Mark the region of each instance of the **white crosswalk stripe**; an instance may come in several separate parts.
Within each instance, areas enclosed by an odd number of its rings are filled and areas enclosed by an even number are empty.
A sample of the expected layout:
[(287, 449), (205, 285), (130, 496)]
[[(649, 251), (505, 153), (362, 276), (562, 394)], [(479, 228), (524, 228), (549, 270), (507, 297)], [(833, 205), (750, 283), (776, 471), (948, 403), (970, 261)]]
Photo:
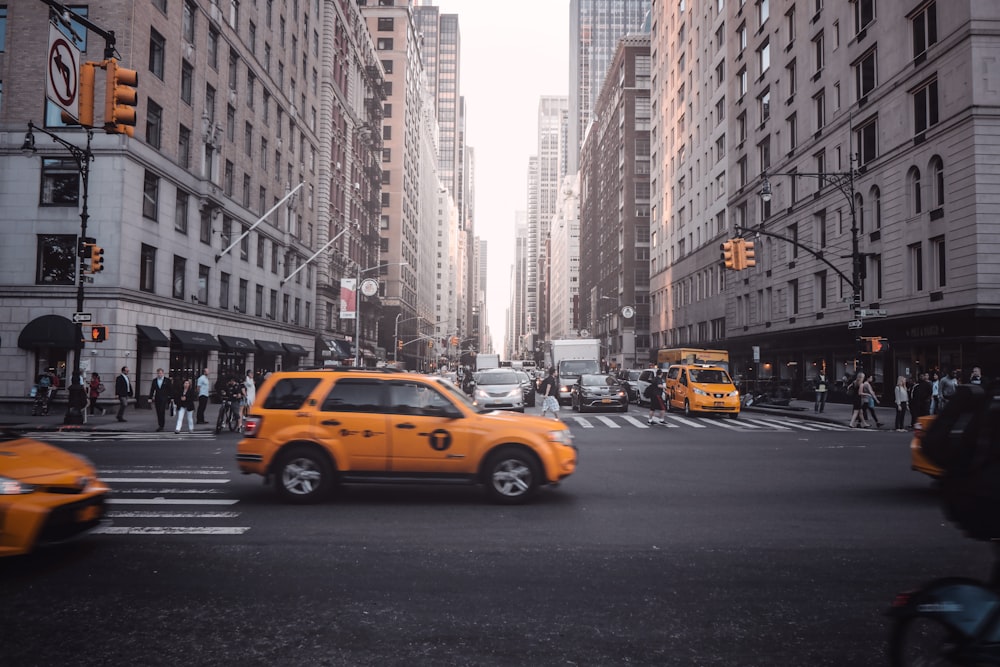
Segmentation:
[(48, 442), (61, 441), (87, 441), (98, 440), (104, 442), (119, 442), (144, 441), (156, 443), (172, 444), (179, 439), (188, 440), (214, 440), (218, 435), (210, 431), (197, 431), (193, 433), (184, 432), (178, 435), (172, 432), (111, 432), (66, 430), (64, 431), (32, 431), (23, 433), (27, 437)]
[(608, 417), (603, 416), (599, 416), (595, 418), (611, 428), (621, 428), (621, 425), (614, 421)]
[(790, 417), (786, 418), (779, 415), (750, 414), (744, 413), (736, 419), (711, 415), (690, 417), (667, 412), (661, 425), (658, 420), (649, 425), (645, 414), (634, 414), (578, 415), (573, 414), (563, 416), (562, 420), (570, 426), (586, 429), (603, 428), (619, 429), (632, 427), (640, 429), (657, 428), (683, 428), (706, 429), (715, 428), (738, 432), (791, 431), (795, 430), (811, 432), (822, 431), (843, 431), (850, 430), (849, 426), (834, 423), (800, 420)]

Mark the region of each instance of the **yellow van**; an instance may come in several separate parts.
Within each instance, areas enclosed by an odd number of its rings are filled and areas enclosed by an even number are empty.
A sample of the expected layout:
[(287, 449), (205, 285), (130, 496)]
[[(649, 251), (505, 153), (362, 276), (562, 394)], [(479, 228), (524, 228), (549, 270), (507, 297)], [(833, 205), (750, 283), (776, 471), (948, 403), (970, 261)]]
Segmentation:
[(689, 416), (697, 412), (726, 414), (733, 418), (738, 418), (740, 410), (739, 393), (725, 368), (710, 364), (676, 364), (668, 368), (665, 377), (666, 406), (668, 411), (681, 410)]

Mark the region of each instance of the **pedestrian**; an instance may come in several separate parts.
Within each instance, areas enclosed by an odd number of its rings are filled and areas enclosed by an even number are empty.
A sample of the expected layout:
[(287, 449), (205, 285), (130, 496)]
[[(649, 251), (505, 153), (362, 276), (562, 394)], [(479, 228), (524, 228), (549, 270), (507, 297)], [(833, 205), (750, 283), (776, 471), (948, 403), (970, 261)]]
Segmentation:
[[(662, 374), (662, 368), (657, 370), (645, 391), (646, 397), (649, 401), (649, 412), (647, 423), (651, 425), (655, 423), (666, 424), (665, 415), (664, 384)], [(654, 419), (658, 413), (658, 419)]]
[(78, 418), (79, 421), (71, 422), (67, 421), (67, 423), (84, 423), (84, 417), (88, 407), (88, 400), (87, 391), (82, 381), (82, 375), (78, 368), (71, 376), (71, 382), (68, 388), (68, 414)]
[(973, 368), (968, 381), (969, 384), (980, 385), (982, 384), (982, 378), (981, 371), (980, 367), (976, 366)]
[(934, 414), (939, 414), (947, 404), (955, 395), (961, 374), (961, 369), (953, 369), (950, 373), (943, 375), (939, 382), (938, 411)]
[(904, 423), (904, 419), (908, 409), (909, 394), (907, 389), (905, 376), (898, 376), (897, 383), (894, 389), (894, 398), (896, 407), (895, 430), (898, 432), (905, 432)]
[(937, 372), (930, 372), (930, 387), (931, 391), (929, 408), (926, 414), (935, 415), (939, 413), (941, 407), (940, 394), (940, 380)]
[(815, 401), (814, 412), (823, 414), (825, 406), (828, 390), (827, 383), (828, 385), (827, 377), (824, 370), (820, 370), (815, 379)]
[(863, 392), (863, 386), (865, 382), (865, 373), (859, 372), (849, 387), (848, 393), (852, 400), (852, 415), (850, 423), (850, 427), (857, 428), (859, 424), (866, 429), (869, 425), (865, 419), (862, 410), (862, 406), (866, 399)]
[(209, 369), (206, 367), (201, 375), (197, 379), (197, 400), (198, 404), (197, 411), (196, 423), (200, 424), (204, 424), (208, 423), (205, 417), (205, 412), (209, 401), (210, 385), (208, 374)]
[(932, 386), (930, 382), (928, 373), (922, 373), (918, 375), (918, 380), (911, 390), (909, 407), (911, 415), (911, 428), (915, 425), (919, 417), (930, 414), (930, 410)]
[(129, 370), (127, 366), (121, 367), (121, 373), (116, 379), (116, 396), (119, 402), (119, 409), (117, 415), (117, 421), (122, 422), (126, 422), (124, 415), (128, 400), (133, 394), (132, 385), (129, 376)]
[(175, 434), (179, 434), (186, 415), (189, 432), (194, 433), (193, 412), (195, 409), (195, 394), (198, 392), (192, 387), (190, 379), (184, 379), (182, 386), (174, 398), (174, 402), (177, 408), (177, 418), (175, 428)]
[(871, 419), (875, 422), (876, 428), (880, 429), (882, 425), (879, 420), (875, 411), (875, 406), (878, 402), (877, 396), (869, 379), (866, 378), (861, 388), (864, 398), (862, 402), (862, 413), (864, 418), (867, 419), (870, 413)]
[(105, 391), (105, 387), (101, 381), (100, 375), (96, 372), (92, 372), (89, 384), (90, 410), (90, 415), (95, 415), (98, 409), (103, 417), (106, 413), (106, 409), (98, 405), (99, 395)]
[(244, 399), (243, 416), (244, 418), (249, 415), (249, 411), (255, 399), (256, 388), (254, 380), (254, 375), (252, 370), (247, 370), (244, 382)]
[(557, 399), (558, 387), (558, 383), (556, 377), (556, 369), (552, 367), (548, 370), (548, 374), (542, 382), (539, 388), (539, 392), (543, 397), (541, 417), (545, 417), (548, 412), (552, 412), (552, 419), (558, 419), (559, 404)]
[(165, 376), (163, 368), (156, 369), (156, 376), (152, 381), (149, 394), (150, 404), (151, 409), (155, 409), (158, 425), (157, 432), (163, 431), (165, 423), (165, 417), (166, 409), (173, 399), (173, 391), (170, 378)]

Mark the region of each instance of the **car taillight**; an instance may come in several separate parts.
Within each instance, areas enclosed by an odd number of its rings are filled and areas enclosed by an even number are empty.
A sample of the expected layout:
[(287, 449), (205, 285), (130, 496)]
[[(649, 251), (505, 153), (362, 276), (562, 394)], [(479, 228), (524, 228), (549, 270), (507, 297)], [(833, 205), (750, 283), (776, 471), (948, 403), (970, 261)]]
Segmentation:
[(243, 433), (245, 437), (254, 437), (258, 434), (262, 422), (262, 418), (258, 416), (251, 416), (244, 418), (244, 428)]

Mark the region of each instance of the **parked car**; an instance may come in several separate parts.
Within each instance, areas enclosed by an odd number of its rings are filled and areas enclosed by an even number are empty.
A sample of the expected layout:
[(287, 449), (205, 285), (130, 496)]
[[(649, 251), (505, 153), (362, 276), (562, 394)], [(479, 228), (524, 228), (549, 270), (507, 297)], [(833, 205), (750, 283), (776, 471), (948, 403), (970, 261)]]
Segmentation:
[(613, 409), (622, 412), (628, 411), (628, 398), (625, 390), (614, 375), (594, 374), (582, 374), (570, 388), (572, 410), (583, 412), (588, 410)]
[(338, 484), (357, 483), (481, 484), (494, 503), (511, 504), (527, 501), (541, 486), (560, 482), (576, 470), (577, 455), (568, 426), (557, 420), (480, 409), (450, 381), (436, 376), (361, 369), (274, 372), (259, 388), (235, 456), (242, 473), (262, 475), (285, 501), (292, 503), (315, 503), (331, 494)]
[(617, 372), (616, 376), (619, 382), (625, 390), (628, 398), (629, 402), (639, 403), (641, 396), (638, 386), (638, 381), (643, 369), (622, 369)]
[(524, 401), (524, 404), (529, 407), (534, 407), (536, 404), (536, 386), (535, 381), (527, 372), (523, 371), (515, 370), (516, 375), (517, 374), (521, 384)]
[(68, 540), (97, 527), (103, 518), (109, 487), (100, 481), (92, 464), (81, 457), (54, 446), (4, 430), (0, 435), (0, 556), (28, 554), (39, 546)]
[(520, 378), (514, 370), (508, 368), (487, 369), (475, 374), (476, 386), (472, 394), (473, 401), (477, 406), (487, 409), (502, 409), (523, 412), (525, 404), (524, 391)]

